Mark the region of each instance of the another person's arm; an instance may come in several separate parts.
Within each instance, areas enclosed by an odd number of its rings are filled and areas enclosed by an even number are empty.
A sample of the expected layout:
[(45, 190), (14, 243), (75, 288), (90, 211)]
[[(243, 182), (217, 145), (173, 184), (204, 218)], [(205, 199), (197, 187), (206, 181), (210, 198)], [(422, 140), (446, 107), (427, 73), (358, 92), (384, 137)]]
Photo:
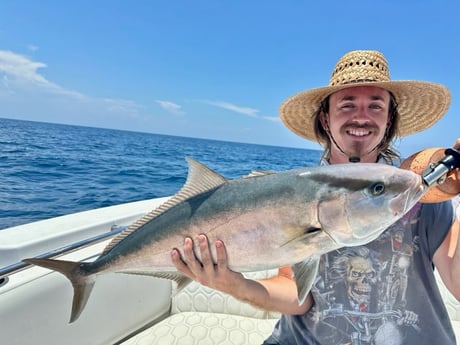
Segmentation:
[[(433, 260), (438, 271), (444, 283), (450, 292), (460, 301), (460, 235), (459, 237), (460, 229), (460, 221), (457, 217), (446, 237), (440, 246), (436, 251), (433, 257)], [(460, 137), (455, 144), (453, 148), (460, 149)], [(457, 177), (460, 181), (460, 169), (457, 172)]]

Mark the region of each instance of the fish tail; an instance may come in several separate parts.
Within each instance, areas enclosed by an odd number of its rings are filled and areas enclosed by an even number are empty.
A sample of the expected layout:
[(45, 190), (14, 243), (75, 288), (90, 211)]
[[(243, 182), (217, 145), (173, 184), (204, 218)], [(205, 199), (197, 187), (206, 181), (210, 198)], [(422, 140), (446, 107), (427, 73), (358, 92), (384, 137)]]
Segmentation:
[(73, 287), (73, 298), (71, 315), (69, 323), (72, 323), (77, 320), (84, 308), (87, 302), (95, 282), (95, 278), (90, 275), (84, 274), (81, 269), (81, 268), (84, 263), (60, 260), (31, 258), (22, 260), (28, 264), (32, 264), (46, 268), (59, 272), (67, 277), (70, 281)]

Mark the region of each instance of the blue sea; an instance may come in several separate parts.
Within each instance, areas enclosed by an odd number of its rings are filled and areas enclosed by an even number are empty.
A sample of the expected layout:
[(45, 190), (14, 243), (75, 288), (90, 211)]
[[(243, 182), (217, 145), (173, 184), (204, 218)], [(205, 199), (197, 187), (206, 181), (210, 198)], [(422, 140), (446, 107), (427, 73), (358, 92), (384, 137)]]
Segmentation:
[(192, 157), (228, 178), (237, 178), (254, 170), (268, 170), (281, 171), (299, 167), (317, 165), (321, 152), (314, 150), (257, 145), (116, 130), (6, 119), (0, 119), (0, 229), (71, 213), (128, 202), (171, 195), (177, 192), (186, 180), (187, 170), (186, 156)]

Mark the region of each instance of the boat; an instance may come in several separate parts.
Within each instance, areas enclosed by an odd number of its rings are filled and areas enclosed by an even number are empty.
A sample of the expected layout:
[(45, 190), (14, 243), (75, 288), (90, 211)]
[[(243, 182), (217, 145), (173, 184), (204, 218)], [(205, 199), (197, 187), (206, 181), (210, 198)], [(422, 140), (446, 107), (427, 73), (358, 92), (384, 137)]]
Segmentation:
[[(260, 344), (272, 331), (280, 315), (255, 308), (230, 296), (193, 282), (181, 291), (176, 291), (175, 283), (168, 280), (137, 275), (117, 274), (107, 274), (99, 277), (85, 310), (77, 321), (69, 323), (73, 291), (71, 285), (63, 275), (40, 267), (24, 264), (21, 259), (33, 257), (44, 257), (75, 261), (90, 261), (96, 259), (109, 241), (131, 223), (166, 201), (166, 197), (133, 202), (76, 213), (8, 228), (0, 231), (0, 344), (15, 345), (40, 344), (55, 345), (100, 345), (115, 344), (126, 345), (207, 344)], [(460, 303), (450, 295), (438, 277), (442, 293), (457, 336), (460, 336)], [(247, 273), (250, 278), (264, 278), (277, 273), (273, 270)]]

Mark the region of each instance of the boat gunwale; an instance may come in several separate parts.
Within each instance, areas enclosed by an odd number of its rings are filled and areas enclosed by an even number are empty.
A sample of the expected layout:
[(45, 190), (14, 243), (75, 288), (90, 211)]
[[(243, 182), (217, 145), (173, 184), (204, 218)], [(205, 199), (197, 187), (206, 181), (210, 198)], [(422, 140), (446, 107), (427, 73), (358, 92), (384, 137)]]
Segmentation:
[[(74, 242), (70, 244), (45, 252), (33, 257), (36, 258), (42, 259), (55, 258), (75, 251), (98, 243), (103, 241), (120, 233), (127, 227), (125, 226), (112, 226), (112, 228), (108, 231), (89, 238)], [(10, 275), (19, 272), (32, 265), (23, 261), (21, 261), (0, 268), (0, 286), (6, 285), (4, 280)]]

